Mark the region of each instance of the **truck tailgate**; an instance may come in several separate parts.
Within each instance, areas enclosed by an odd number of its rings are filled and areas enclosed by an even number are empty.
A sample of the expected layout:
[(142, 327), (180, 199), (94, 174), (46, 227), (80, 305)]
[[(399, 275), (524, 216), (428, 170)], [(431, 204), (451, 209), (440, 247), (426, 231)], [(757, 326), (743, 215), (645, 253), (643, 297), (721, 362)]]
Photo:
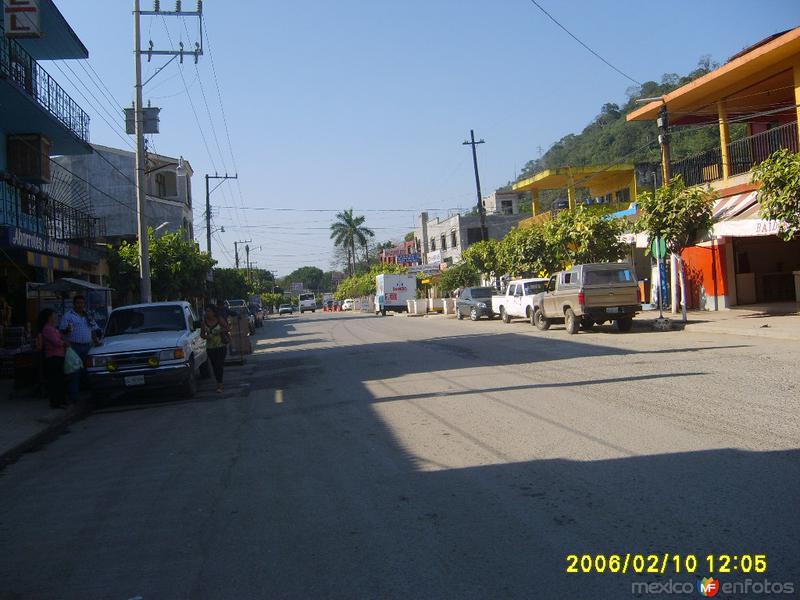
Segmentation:
[(625, 306), (635, 305), (639, 303), (639, 294), (638, 287), (634, 285), (614, 285), (610, 286), (599, 285), (595, 286), (586, 286), (584, 289), (585, 307), (602, 307)]

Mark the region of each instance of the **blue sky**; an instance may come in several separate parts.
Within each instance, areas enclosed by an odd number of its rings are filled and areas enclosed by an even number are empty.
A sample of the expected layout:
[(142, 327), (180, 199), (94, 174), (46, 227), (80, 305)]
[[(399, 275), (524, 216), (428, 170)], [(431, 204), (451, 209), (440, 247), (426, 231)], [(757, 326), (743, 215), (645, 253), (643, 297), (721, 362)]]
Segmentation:
[[(623, 102), (631, 82), (604, 65), (548, 20), (529, 0), (371, 0), (295, 0), (291, 2), (206, 0), (204, 8), (211, 50), (198, 64), (170, 65), (145, 88), (145, 100), (163, 108), (155, 149), (162, 154), (185, 156), (194, 168), (195, 227), (203, 240), (203, 174), (238, 170), (240, 181), (223, 184), (213, 195), (214, 223), (227, 231), (215, 235), (213, 253), (223, 266), (230, 265), (234, 240), (253, 239), (253, 261), (282, 275), (306, 263), (330, 269), (332, 247), (327, 230), (334, 213), (250, 209), (430, 209), (467, 208), (475, 202), (471, 155), (461, 144), (472, 127), (487, 143), (479, 148), (481, 177), (485, 194), (508, 181), (529, 160), (564, 135), (581, 130), (607, 101)], [(543, 6), (595, 50), (637, 80), (659, 79), (664, 72), (688, 73), (704, 53), (719, 61), (766, 36), (800, 24), (796, 0), (647, 2), (624, 0), (613, 2), (540, 0)], [(129, 106), (133, 96), (131, 1), (55, 0), (91, 53), (89, 61), (120, 104)], [(47, 68), (92, 117), (92, 142), (126, 148), (121, 123), (115, 132), (101, 117), (117, 125), (105, 111), (115, 107), (77, 93), (78, 77), (91, 86), (85, 72), (73, 65), (74, 73)], [(414, 213), (363, 212), (379, 240), (398, 239), (413, 228)], [(144, 46), (151, 37), (156, 47), (170, 46), (164, 19), (143, 20)], [(167, 19), (171, 40), (195, 42), (196, 23)], [(232, 143), (229, 147), (211, 64), (213, 58)], [(156, 59), (144, 69), (148, 74), (165, 61)], [(162, 11), (175, 8), (171, 0), (162, 0)], [(151, 9), (151, 0), (142, 0), (142, 9)], [(184, 9), (194, 9), (192, 0), (184, 0)]]

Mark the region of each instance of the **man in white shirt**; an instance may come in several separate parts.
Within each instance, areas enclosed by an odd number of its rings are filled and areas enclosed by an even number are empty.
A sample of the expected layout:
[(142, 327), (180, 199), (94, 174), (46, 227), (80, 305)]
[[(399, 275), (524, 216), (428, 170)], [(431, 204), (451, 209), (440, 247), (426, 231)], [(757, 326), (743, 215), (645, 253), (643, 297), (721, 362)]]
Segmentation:
[(96, 343), (99, 338), (100, 330), (97, 324), (87, 313), (85, 308), (86, 304), (85, 298), (81, 295), (76, 295), (73, 299), (73, 308), (65, 312), (60, 324), (59, 328), (65, 335), (71, 346), (83, 361), (85, 360), (92, 345)]

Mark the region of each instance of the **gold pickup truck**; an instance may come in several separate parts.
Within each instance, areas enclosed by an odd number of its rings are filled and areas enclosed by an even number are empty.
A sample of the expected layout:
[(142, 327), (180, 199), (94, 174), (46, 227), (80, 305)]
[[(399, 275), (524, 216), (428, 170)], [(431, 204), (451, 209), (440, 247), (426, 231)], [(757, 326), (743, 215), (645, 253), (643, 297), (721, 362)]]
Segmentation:
[(564, 322), (568, 333), (573, 334), (578, 332), (579, 328), (590, 329), (596, 324), (615, 321), (619, 331), (626, 332), (631, 329), (633, 317), (641, 310), (638, 285), (631, 266), (623, 263), (598, 263), (594, 264), (577, 265), (568, 270), (556, 273), (550, 278), (545, 291), (533, 297), (533, 312), (531, 316), (531, 323), (541, 330), (547, 330), (553, 322)]

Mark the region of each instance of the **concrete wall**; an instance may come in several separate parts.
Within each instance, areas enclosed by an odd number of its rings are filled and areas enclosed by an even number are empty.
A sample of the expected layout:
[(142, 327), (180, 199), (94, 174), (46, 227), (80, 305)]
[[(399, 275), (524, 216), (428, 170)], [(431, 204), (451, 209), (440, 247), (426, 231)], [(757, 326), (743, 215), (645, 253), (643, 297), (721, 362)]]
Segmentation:
[(502, 209), (502, 203), (505, 201), (510, 201), (512, 210), (511, 214), (514, 215), (519, 214), (520, 210), (519, 206), (520, 202), (520, 194), (515, 192), (511, 193), (506, 193), (496, 192), (482, 200), (487, 214), (503, 214)]
[[(97, 147), (102, 156), (96, 154), (56, 157), (56, 162), (92, 184), (89, 191), (91, 209), (95, 215), (105, 219), (107, 236), (113, 238), (130, 238), (137, 235), (135, 179), (135, 158), (133, 153), (109, 148)], [(192, 211), (187, 199), (191, 186), (191, 175), (184, 177), (178, 177), (173, 188), (178, 195), (168, 198), (159, 198), (148, 194), (145, 214), (146, 225), (155, 228), (165, 222), (170, 222), (160, 232), (175, 231), (186, 225), (189, 232), (193, 233), (193, 220)], [(157, 193), (156, 175), (169, 170), (167, 177), (174, 177), (174, 167), (167, 167), (149, 175), (145, 189), (151, 194)], [(73, 176), (66, 174), (68, 179)]]

